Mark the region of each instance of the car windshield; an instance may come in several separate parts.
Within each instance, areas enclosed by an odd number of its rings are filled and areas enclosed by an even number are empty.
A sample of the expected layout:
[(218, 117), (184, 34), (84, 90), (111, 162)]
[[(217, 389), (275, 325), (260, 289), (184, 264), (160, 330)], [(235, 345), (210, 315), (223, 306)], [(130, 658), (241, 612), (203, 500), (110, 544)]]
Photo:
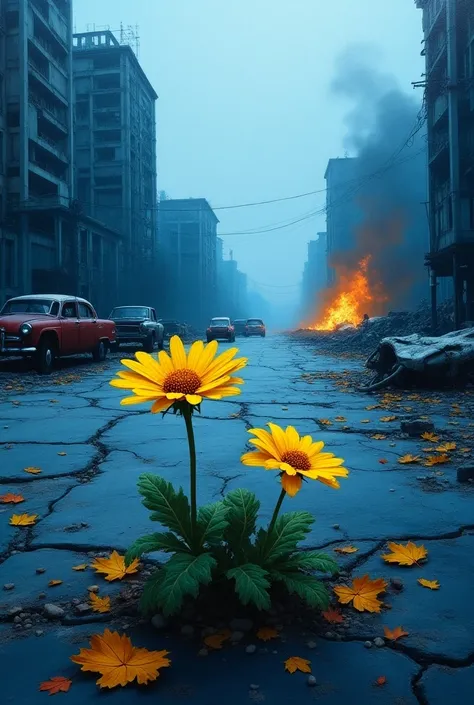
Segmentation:
[(261, 326), (263, 325), (263, 321), (260, 319), (250, 319), (247, 321), (247, 325), (252, 326)]
[(50, 314), (51, 308), (53, 304), (53, 300), (47, 299), (14, 299), (6, 302), (1, 312), (2, 315), (16, 314), (20, 313), (45, 314)]
[(111, 320), (112, 319), (141, 318), (145, 318), (149, 316), (149, 310), (145, 307), (120, 307), (113, 309), (110, 315)]
[(228, 318), (215, 318), (211, 320), (211, 326), (218, 327), (228, 327), (230, 322)]

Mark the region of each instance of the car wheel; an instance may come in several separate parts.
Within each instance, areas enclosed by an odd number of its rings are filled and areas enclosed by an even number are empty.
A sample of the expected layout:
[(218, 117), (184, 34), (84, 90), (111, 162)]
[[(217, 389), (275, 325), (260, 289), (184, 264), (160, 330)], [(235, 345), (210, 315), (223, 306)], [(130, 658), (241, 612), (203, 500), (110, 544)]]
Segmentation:
[(154, 351), (155, 343), (155, 335), (153, 334), (147, 338), (143, 345), (143, 349), (148, 353), (152, 353)]
[(210, 343), (212, 341), (212, 337), (208, 336), (206, 337), (207, 339), (207, 343)]
[(107, 355), (108, 349), (107, 345), (105, 341), (100, 340), (92, 353), (93, 359), (96, 362), (102, 362), (106, 359)]
[(158, 350), (163, 350), (164, 348), (164, 336), (163, 336), (159, 339), (158, 344)]
[(111, 352), (118, 352), (120, 349), (120, 344), (119, 342), (115, 342), (110, 345), (110, 348)]
[(43, 337), (40, 341), (36, 355), (35, 362), (35, 367), (40, 374), (49, 374), (52, 372), (56, 355), (56, 347), (53, 341), (50, 337)]

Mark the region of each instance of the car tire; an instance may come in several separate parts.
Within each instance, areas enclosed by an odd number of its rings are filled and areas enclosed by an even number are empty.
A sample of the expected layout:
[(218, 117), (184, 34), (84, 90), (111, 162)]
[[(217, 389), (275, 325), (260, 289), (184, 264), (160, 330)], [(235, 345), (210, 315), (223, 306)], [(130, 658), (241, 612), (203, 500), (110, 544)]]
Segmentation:
[(108, 349), (108, 345), (104, 340), (100, 340), (97, 345), (94, 349), (92, 353), (93, 360), (96, 362), (102, 362), (106, 360)]
[(153, 334), (149, 336), (143, 344), (143, 348), (145, 352), (149, 353), (153, 353), (155, 346), (155, 335)]
[(47, 375), (52, 373), (56, 356), (56, 347), (53, 340), (48, 336), (46, 336), (42, 338), (41, 337), (35, 359), (35, 368), (40, 374)]
[(158, 350), (160, 351), (164, 349), (164, 336), (163, 336), (159, 339), (158, 344)]
[(213, 339), (212, 337), (208, 336), (205, 338), (207, 339), (207, 343), (210, 343)]

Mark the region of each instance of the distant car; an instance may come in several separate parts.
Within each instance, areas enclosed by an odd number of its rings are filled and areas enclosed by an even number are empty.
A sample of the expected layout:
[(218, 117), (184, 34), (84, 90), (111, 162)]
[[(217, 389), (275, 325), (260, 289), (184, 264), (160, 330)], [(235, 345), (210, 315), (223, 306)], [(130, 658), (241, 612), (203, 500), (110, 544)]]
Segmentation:
[(84, 299), (68, 295), (42, 294), (16, 297), (7, 301), (0, 313), (0, 357), (13, 356), (32, 357), (39, 373), (46, 374), (51, 372), (56, 358), (83, 353), (92, 353), (94, 361), (104, 361), (109, 347), (115, 343), (116, 331), (114, 321), (99, 319), (92, 305)]
[(215, 339), (225, 339), (231, 342), (235, 342), (235, 330), (231, 323), (230, 318), (224, 317), (217, 317), (212, 319), (206, 333), (207, 343)]
[(117, 331), (116, 336), (116, 350), (122, 343), (136, 343), (141, 344), (146, 352), (153, 352), (157, 344), (159, 350), (163, 349), (164, 337), (164, 327), (162, 323), (157, 320), (155, 309), (145, 306), (121, 306), (113, 309), (110, 314), (109, 318), (115, 322)]
[(186, 328), (185, 324), (179, 323), (178, 321), (170, 319), (159, 319), (159, 322), (163, 325), (164, 329), (164, 334), (167, 339), (175, 335), (182, 337), (186, 334)]
[(255, 318), (250, 318), (252, 319), (247, 319), (244, 335), (247, 337), (254, 336), (258, 336), (265, 337), (266, 333), (266, 329), (263, 320)]
[(238, 335), (244, 335), (247, 321), (247, 319), (235, 319), (232, 324), (234, 327), (236, 337)]

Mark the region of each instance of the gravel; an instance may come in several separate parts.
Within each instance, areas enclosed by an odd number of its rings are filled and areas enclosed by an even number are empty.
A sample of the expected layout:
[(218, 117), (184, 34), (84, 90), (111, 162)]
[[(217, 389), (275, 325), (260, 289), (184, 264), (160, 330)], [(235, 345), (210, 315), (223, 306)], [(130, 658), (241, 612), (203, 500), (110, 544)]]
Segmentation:
[(257, 646), (253, 644), (251, 644), (247, 646), (245, 650), (247, 654), (254, 654), (257, 650)]
[(62, 618), (65, 614), (65, 610), (59, 606), (51, 603), (46, 603), (44, 606), (44, 612), (46, 616), (50, 619), (58, 619)]
[(373, 641), (374, 645), (379, 648), (383, 647), (385, 646), (385, 642), (383, 638), (379, 637), (376, 637)]
[(309, 675), (307, 680), (307, 684), (309, 687), (313, 687), (317, 685), (317, 681), (314, 675)]

